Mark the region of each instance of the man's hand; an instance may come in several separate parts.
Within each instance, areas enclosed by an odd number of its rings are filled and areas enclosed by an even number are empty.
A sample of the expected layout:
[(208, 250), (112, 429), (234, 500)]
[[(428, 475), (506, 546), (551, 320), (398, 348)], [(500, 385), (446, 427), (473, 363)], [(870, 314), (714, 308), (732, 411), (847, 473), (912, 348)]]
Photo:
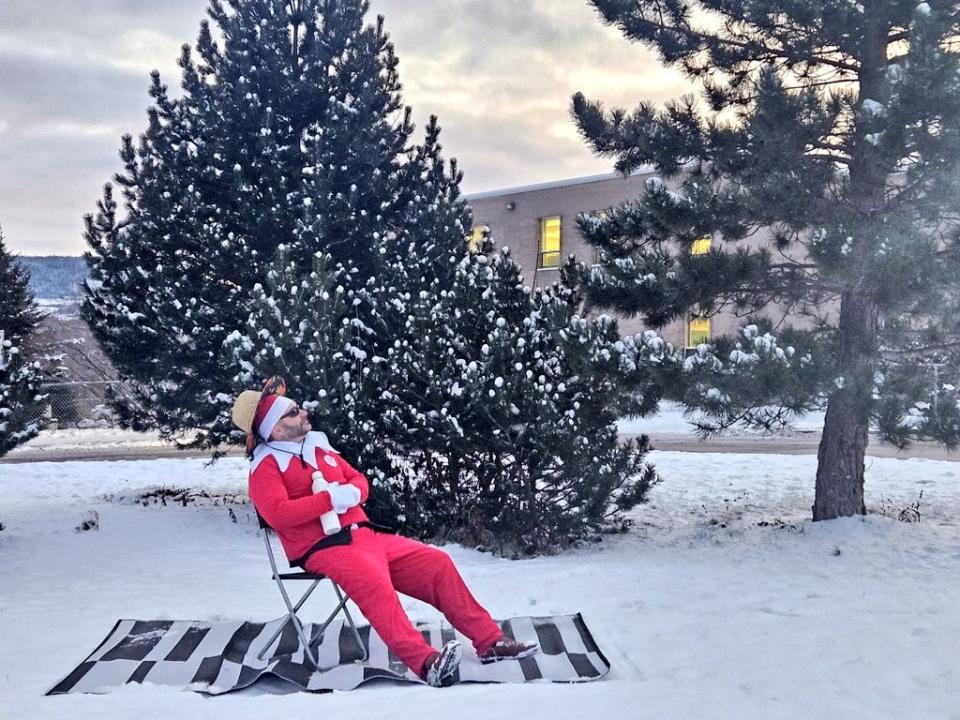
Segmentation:
[(330, 495), (334, 510), (338, 515), (359, 504), (361, 495), (359, 488), (349, 484), (338, 484), (332, 483), (327, 487), (327, 491)]

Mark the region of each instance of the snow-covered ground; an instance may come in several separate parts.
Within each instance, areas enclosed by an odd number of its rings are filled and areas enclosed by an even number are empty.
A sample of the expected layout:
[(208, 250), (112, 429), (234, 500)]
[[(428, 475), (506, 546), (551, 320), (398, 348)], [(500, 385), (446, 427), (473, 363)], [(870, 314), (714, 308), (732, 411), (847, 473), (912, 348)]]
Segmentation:
[[(695, 434), (695, 429), (691, 422), (691, 418), (685, 418), (683, 414), (683, 406), (677, 403), (662, 402), (658, 413), (650, 417), (642, 418), (624, 418), (617, 423), (619, 432), (623, 434), (637, 434), (644, 433), (652, 436), (663, 435)], [(824, 421), (824, 412), (819, 411), (793, 418), (788, 425), (776, 430), (773, 434), (781, 436), (802, 433), (818, 432), (822, 430)], [(762, 431), (734, 427), (726, 431), (723, 435), (762, 435)]]
[[(171, 445), (159, 437), (156, 433), (138, 432), (116, 428), (94, 428), (78, 429), (62, 428), (54, 430), (45, 430), (27, 443), (14, 449), (8, 456), (12, 459), (27, 457), (33, 458), (44, 452), (90, 448), (110, 449), (127, 448), (133, 451), (167, 448)], [(618, 428), (623, 434), (678, 435), (695, 435), (694, 427), (683, 416), (681, 405), (665, 402), (658, 413), (652, 417), (624, 419), (618, 422)], [(823, 413), (812, 413), (796, 420), (780, 432), (781, 435), (819, 431), (823, 425)], [(730, 435), (759, 433), (734, 428), (724, 434)]]
[(7, 455), (12, 459), (42, 451), (95, 447), (99, 449), (125, 448), (136, 449), (148, 448), (152, 449), (169, 447), (169, 443), (160, 438), (158, 434), (150, 432), (138, 432), (109, 427), (105, 428), (70, 428), (46, 429), (26, 443), (15, 448)]
[[(447, 548), (476, 594), (497, 617), (581, 611), (613, 668), (607, 680), (579, 685), (459, 686), (442, 690), (385, 683), (330, 695), (268, 694), (261, 687), (216, 699), (159, 686), (127, 687), (111, 694), (46, 697), (42, 694), (86, 656), (120, 617), (159, 619), (271, 618), (280, 615), (280, 599), (269, 579), (261, 541), (247, 505), (139, 506), (131, 498), (159, 486), (242, 493), (246, 480), (243, 460), (230, 457), (208, 468), (201, 459), (0, 465), (0, 645), (0, 717), (13, 719), (194, 718), (234, 720), (274, 718), (520, 718), (527, 720), (597, 717), (674, 719), (685, 718), (960, 718), (960, 534), (955, 517), (960, 497), (960, 463), (923, 460), (868, 459), (869, 506), (895, 516), (919, 500), (920, 523), (907, 523), (879, 515), (818, 524), (809, 522), (815, 460), (813, 456), (732, 455), (655, 452), (651, 457), (664, 477), (648, 505), (635, 512), (636, 530), (554, 557), (511, 562), (455, 545)], [(96, 511), (100, 530), (77, 532), (74, 528)], [(408, 600), (412, 617), (432, 617), (433, 609)]]

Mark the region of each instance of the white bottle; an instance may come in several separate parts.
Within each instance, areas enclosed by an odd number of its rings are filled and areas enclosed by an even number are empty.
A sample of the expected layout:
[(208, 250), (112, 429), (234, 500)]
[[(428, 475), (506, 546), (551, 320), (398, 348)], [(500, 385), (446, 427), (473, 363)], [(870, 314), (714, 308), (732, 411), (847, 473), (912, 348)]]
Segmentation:
[[(341, 526), (338, 515), (333, 509), (321, 515), (320, 519), (325, 535), (333, 535), (341, 530)], [(312, 489), (314, 494), (326, 490), (329, 486), (320, 471), (314, 471), (312, 474)]]

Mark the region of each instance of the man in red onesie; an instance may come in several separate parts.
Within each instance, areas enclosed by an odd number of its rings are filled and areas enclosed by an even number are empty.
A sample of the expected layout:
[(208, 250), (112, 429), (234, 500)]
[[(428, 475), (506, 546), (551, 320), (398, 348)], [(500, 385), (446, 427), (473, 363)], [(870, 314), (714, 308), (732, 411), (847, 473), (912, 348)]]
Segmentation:
[[(307, 413), (284, 395), (283, 382), (277, 378), (265, 384), (266, 392), (243, 391), (233, 407), (233, 422), (248, 434), (248, 450), (252, 451), (248, 493), (256, 509), (277, 534), (290, 563), (329, 577), (344, 588), (385, 643), (415, 673), (435, 688), (451, 684), (462, 654), (459, 642), (452, 639), (438, 652), (425, 642), (405, 613), (397, 595), (398, 591), (437, 607), (459, 632), (471, 639), (481, 663), (523, 658), (538, 652), (538, 646), (507, 639), (485, 609), (473, 597), (448, 555), (433, 546), (373, 529), (362, 507), (368, 496), (368, 481), (332, 448), (323, 432), (312, 432)], [(333, 511), (342, 529), (326, 535), (322, 515), (328, 522)], [(314, 493), (314, 482), (325, 488)]]

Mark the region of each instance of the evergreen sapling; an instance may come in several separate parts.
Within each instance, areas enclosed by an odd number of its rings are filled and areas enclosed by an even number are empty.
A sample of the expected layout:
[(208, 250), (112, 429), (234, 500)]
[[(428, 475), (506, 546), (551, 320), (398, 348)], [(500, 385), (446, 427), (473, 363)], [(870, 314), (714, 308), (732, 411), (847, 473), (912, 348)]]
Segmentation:
[(0, 343), (0, 452), (0, 456), (37, 435), (44, 424), (44, 395), (40, 384), (46, 379), (45, 363), (31, 351), (30, 340), (43, 316), (38, 310), (29, 291), (29, 274), (7, 249), (0, 230)]

